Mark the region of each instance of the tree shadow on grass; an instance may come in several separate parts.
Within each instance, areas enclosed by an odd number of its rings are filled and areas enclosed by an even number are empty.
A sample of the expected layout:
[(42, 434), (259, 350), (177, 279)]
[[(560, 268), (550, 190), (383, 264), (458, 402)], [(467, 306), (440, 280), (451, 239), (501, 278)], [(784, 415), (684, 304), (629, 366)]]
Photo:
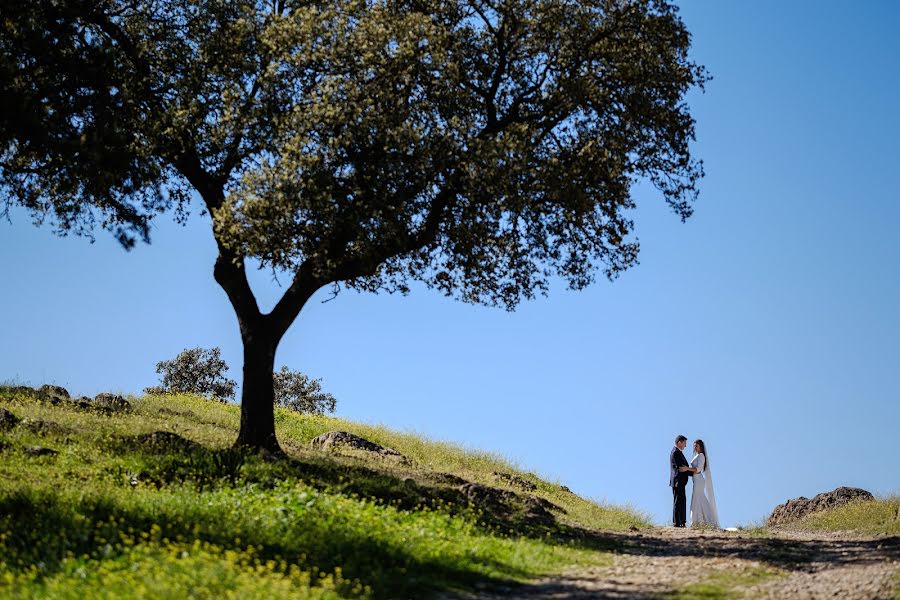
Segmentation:
[(566, 543), (577, 543), (607, 549), (610, 542), (585, 536), (579, 530), (559, 524), (552, 511), (563, 510), (536, 496), (457, 480), (447, 482), (430, 478), (428, 473), (409, 471), (398, 472), (389, 465), (379, 469), (381, 459), (373, 458), (374, 466), (368, 466), (360, 460), (321, 453), (312, 453), (299, 457), (272, 457), (234, 448), (210, 449), (168, 431), (112, 440), (110, 450), (120, 455), (129, 454), (143, 465), (138, 473), (116, 473), (120, 477), (127, 475), (160, 488), (172, 484), (193, 485), (200, 491), (219, 488), (224, 485), (239, 486), (251, 484), (269, 489), (282, 482), (299, 481), (316, 489), (349, 497), (365, 498), (406, 511), (432, 509), (464, 517), (487, 532), (540, 539), (557, 538)]
[(587, 532), (588, 536), (606, 540), (615, 545), (615, 550), (620, 553), (648, 556), (671, 556), (725, 558), (729, 557), (758, 561), (780, 569), (791, 570), (816, 570), (825, 565), (829, 568), (844, 566), (873, 564), (888, 561), (900, 561), (900, 536), (869, 538), (844, 539), (827, 536), (816, 539), (803, 539), (779, 537), (752, 537), (730, 534), (706, 533), (702, 535), (682, 535), (674, 537), (653, 532), (638, 534), (620, 534), (613, 532)]
[(251, 551), (261, 560), (274, 560), (327, 572), (340, 568), (347, 583), (343, 593), (349, 595), (355, 580), (371, 587), (375, 598), (417, 597), (431, 592), (470, 589), (474, 586), (505, 587), (530, 574), (524, 570), (489, 556), (479, 556), (461, 561), (458, 557), (444, 559), (416, 556), (396, 540), (384, 540), (352, 530), (330, 527), (326, 524), (310, 528), (304, 536), (273, 539), (270, 531), (254, 528), (252, 513), (238, 528), (230, 528), (210, 517), (167, 507), (146, 509), (124, 506), (104, 497), (64, 498), (52, 491), (13, 492), (0, 499), (0, 525), (6, 534), (0, 546), (0, 561), (13, 570), (24, 571), (37, 568), (43, 578), (60, 572), (66, 558), (87, 556), (89, 561), (113, 559), (124, 554), (136, 544), (151, 544), (191, 546), (196, 539), (224, 550)]

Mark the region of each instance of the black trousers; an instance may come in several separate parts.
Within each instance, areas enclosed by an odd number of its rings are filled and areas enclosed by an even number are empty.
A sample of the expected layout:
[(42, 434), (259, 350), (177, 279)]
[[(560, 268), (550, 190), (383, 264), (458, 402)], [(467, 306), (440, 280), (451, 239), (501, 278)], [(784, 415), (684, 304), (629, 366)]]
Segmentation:
[(686, 524), (686, 497), (685, 493), (686, 487), (686, 482), (681, 482), (676, 478), (673, 487), (673, 525), (677, 527), (684, 527)]

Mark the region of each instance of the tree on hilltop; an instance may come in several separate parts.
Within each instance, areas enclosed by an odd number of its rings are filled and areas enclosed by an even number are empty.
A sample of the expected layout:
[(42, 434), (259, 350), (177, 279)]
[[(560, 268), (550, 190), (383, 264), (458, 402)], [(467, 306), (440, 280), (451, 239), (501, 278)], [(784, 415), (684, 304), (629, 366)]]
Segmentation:
[[(151, 219), (170, 210), (183, 221), (194, 196), (210, 216), (218, 253), (213, 272), (236, 312), (244, 348), (241, 425), (236, 444), (278, 450), (274, 426), (273, 363), (278, 343), (310, 297), (322, 287), (342, 286), (367, 291), (407, 292), (412, 279), (462, 301), (512, 307), (546, 290), (551, 277), (562, 277), (573, 290), (588, 286), (599, 272), (612, 279), (636, 262), (638, 249), (626, 211), (636, 205), (630, 189), (637, 180), (652, 181), (679, 218), (688, 218), (703, 168), (689, 153), (695, 125), (683, 98), (691, 88), (704, 85), (705, 72), (688, 58), (690, 36), (672, 4), (665, 0), (337, 0), (326, 2), (283, 0), (38, 0), (4, 3), (0, 11), (0, 184), (4, 206), (23, 205), (41, 222), (48, 217), (60, 233), (90, 234), (95, 225), (110, 230), (125, 247), (147, 238)], [(260, 311), (245, 272), (251, 258), (264, 267), (290, 272), (291, 283), (270, 313)]]
[(160, 385), (146, 388), (144, 392), (148, 394), (195, 394), (223, 402), (234, 398), (236, 382), (225, 377), (228, 367), (222, 358), (220, 348), (205, 349), (197, 347), (184, 350), (173, 359), (160, 361), (156, 366), (156, 371), (161, 377)]

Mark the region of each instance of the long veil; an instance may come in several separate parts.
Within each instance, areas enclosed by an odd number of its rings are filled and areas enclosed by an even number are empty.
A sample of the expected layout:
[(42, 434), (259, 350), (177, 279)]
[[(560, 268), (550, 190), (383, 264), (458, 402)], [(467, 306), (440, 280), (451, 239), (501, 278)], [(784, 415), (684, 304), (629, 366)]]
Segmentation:
[(714, 490), (711, 468), (707, 463), (705, 474), (705, 493), (710, 507), (713, 524), (716, 528), (720, 527), (716, 500)]

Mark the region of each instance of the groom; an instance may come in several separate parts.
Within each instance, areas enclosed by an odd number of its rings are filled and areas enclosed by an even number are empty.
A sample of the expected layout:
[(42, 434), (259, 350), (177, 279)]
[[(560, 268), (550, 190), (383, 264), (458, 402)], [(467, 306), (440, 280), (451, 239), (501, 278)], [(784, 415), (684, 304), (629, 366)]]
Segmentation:
[(682, 452), (686, 446), (687, 438), (680, 434), (675, 441), (675, 445), (670, 454), (670, 477), (669, 486), (672, 487), (674, 504), (673, 509), (673, 525), (676, 527), (686, 527), (686, 498), (685, 491), (690, 474), (686, 471), (682, 471), (682, 468), (689, 468), (689, 464)]

